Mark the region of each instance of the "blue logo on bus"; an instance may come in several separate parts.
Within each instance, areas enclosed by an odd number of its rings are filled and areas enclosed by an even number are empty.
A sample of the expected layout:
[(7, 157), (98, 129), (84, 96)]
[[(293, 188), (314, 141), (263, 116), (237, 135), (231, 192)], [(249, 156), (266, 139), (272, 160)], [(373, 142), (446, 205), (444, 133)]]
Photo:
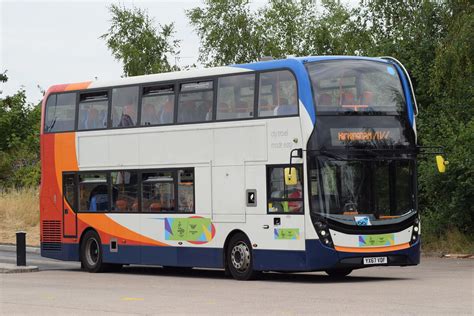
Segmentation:
[(355, 216), (354, 218), (358, 226), (371, 226), (370, 218), (367, 216)]

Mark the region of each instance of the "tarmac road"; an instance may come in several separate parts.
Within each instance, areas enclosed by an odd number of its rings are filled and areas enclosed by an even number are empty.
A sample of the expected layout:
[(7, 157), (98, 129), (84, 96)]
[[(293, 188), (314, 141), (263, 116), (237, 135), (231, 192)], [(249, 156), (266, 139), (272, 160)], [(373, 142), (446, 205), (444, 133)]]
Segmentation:
[[(40, 266), (40, 272), (13, 274), (0, 274), (0, 315), (26, 314), (43, 315), (116, 314), (144, 315), (163, 314), (271, 314), (290, 315), (300, 314), (401, 315), (473, 315), (474, 259), (456, 259), (422, 258), (422, 264), (416, 267), (378, 267), (354, 271), (347, 279), (338, 281), (330, 279), (323, 273), (302, 273), (288, 274), (266, 273), (260, 281), (241, 282), (226, 278), (223, 271), (196, 269), (171, 273), (159, 267), (128, 266), (118, 273), (91, 274), (81, 271), (79, 263), (63, 262), (42, 258), (35, 254), (27, 253), (27, 264)], [(14, 252), (0, 251), (0, 263), (14, 263), (16, 258)]]

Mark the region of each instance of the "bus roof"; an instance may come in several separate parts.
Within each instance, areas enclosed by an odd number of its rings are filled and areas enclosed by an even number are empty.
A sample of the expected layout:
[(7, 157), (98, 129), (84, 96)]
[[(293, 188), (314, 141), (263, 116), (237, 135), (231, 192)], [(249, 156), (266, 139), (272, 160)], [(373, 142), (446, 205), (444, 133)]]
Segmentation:
[(357, 59), (387, 62), (379, 58), (355, 56), (309, 56), (307, 57), (289, 57), (285, 59), (252, 62), (247, 64), (236, 64), (227, 66), (171, 72), (147, 75), (135, 76), (113, 80), (101, 81), (100, 80), (66, 84), (54, 85), (48, 89), (48, 93), (89, 89), (105, 88), (115, 86), (120, 86), (163, 81), (163, 82), (177, 80), (189, 79), (221, 75), (258, 70), (281, 68), (288, 68), (301, 67), (302, 64), (309, 62), (344, 59)]

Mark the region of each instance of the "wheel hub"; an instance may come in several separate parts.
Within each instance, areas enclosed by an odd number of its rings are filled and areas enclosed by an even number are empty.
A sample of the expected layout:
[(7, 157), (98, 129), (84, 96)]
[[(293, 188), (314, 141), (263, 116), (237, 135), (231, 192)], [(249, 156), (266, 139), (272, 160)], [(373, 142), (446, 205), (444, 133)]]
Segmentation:
[(90, 266), (94, 266), (98, 263), (99, 255), (99, 246), (97, 240), (93, 238), (92, 238), (87, 241), (86, 248), (86, 259), (88, 263)]
[(233, 267), (239, 271), (243, 272), (247, 270), (250, 264), (250, 251), (248, 247), (245, 243), (241, 242), (233, 247), (231, 254), (231, 259)]

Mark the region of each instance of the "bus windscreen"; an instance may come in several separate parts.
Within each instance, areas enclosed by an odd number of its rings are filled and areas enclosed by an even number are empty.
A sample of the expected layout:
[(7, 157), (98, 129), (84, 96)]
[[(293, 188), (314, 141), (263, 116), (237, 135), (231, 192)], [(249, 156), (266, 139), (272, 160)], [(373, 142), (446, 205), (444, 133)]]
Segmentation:
[(359, 60), (337, 60), (333, 61), (316, 62), (307, 64), (307, 68), (312, 82), (316, 110), (320, 115), (337, 113), (338, 114), (352, 114), (356, 112), (360, 112), (370, 114), (378, 114), (401, 113), (406, 107), (406, 103), (402, 87), (398, 73), (395, 66), (382, 62)]

